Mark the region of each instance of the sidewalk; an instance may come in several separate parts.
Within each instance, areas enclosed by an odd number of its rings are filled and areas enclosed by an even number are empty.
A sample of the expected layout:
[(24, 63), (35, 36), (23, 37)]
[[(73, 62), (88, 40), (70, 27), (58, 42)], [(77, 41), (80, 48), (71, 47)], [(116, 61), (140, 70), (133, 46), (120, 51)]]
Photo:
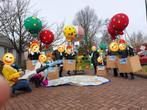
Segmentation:
[(131, 80), (118, 77), (116, 77), (116, 78), (111, 75), (110, 74), (107, 78), (111, 80), (111, 82), (100, 86), (88, 86), (86, 87), (68, 86), (53, 87), (47, 88), (34, 88), (32, 93), (26, 94), (22, 94), (16, 97), (11, 98), (2, 110), (147, 110), (147, 79), (137, 77), (135, 80)]

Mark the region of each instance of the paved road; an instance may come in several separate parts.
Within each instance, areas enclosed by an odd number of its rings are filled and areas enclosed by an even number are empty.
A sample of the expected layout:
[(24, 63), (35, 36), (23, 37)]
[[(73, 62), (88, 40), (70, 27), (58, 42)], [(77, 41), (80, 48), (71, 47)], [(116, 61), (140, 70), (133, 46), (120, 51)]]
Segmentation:
[(111, 75), (110, 74), (107, 78), (111, 79), (111, 82), (100, 86), (76, 87), (78, 86), (62, 86), (58, 87), (42, 88), (34, 88), (32, 93), (18, 95), (17, 97), (12, 97), (8, 102), (2, 109), (3, 110), (147, 110), (147, 79), (137, 77), (135, 80), (131, 80), (122, 78), (119, 77), (115, 78)]

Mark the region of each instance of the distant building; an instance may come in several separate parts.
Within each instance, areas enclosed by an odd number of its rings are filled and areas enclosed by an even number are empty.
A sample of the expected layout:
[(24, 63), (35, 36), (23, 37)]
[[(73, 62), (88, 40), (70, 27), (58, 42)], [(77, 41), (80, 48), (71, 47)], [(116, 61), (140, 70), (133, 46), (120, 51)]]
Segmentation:
[(18, 56), (16, 51), (13, 47), (13, 46), (9, 40), (5, 39), (5, 38), (0, 36), (0, 60), (2, 60), (3, 55), (8, 52), (12, 53), (15, 57), (16, 64), (17, 62), (18, 64), (18, 57), (16, 56)]

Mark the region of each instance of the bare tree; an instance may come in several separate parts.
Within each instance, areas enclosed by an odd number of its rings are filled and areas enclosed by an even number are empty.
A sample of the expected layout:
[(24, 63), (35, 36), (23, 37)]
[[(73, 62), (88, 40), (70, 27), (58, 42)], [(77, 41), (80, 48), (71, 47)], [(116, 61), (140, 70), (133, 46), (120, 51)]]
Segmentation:
[[(65, 23), (63, 22), (60, 24), (56, 24), (54, 32), (55, 32), (55, 39), (51, 45), (52, 46), (57, 46), (56, 43), (57, 42), (62, 40), (60, 39), (63, 39), (63, 29), (65, 25)], [(61, 41), (63, 42), (60, 42), (61, 44), (65, 42), (65, 40)]]
[(2, 2), (1, 1), (0, 12), (2, 15), (0, 17), (0, 27), (1, 33), (3, 36), (4, 37), (11, 42), (13, 46), (16, 50), (18, 54), (18, 62), (19, 64), (23, 63), (21, 61), (22, 52), (23, 53), (25, 48), (28, 44), (33, 38), (34, 37), (31, 37), (30, 33), (28, 33), (25, 29), (23, 25), (24, 19), (25, 19), (27, 15), (29, 10), (28, 9), (30, 1), (31, 0), (6, 0)]
[(94, 40), (95, 40), (94, 38), (97, 33), (99, 30), (101, 24), (101, 20), (98, 20), (98, 18), (94, 10), (95, 9), (92, 9), (88, 6), (78, 12), (77, 13), (73, 22), (74, 25), (80, 25), (84, 28), (85, 32), (85, 39), (84, 37), (85, 43), (88, 47), (89, 50), (90, 48), (91, 47)]
[(107, 30), (104, 30), (102, 33), (102, 37), (99, 39), (101, 39), (100, 43), (101, 42), (108, 44), (111, 42), (112, 42), (112, 40)]
[(136, 33), (134, 32), (131, 36), (127, 36), (129, 37), (129, 40), (131, 44), (134, 48), (139, 48), (142, 44), (147, 43), (147, 36), (144, 35), (140, 32)]

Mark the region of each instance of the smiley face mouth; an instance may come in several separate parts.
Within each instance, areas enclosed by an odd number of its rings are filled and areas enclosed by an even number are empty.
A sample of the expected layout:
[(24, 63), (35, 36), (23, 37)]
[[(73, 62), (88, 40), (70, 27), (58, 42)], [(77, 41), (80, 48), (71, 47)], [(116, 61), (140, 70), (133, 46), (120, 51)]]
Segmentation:
[(11, 63), (13, 61), (11, 60), (7, 60), (5, 59), (6, 64), (7, 63)]

